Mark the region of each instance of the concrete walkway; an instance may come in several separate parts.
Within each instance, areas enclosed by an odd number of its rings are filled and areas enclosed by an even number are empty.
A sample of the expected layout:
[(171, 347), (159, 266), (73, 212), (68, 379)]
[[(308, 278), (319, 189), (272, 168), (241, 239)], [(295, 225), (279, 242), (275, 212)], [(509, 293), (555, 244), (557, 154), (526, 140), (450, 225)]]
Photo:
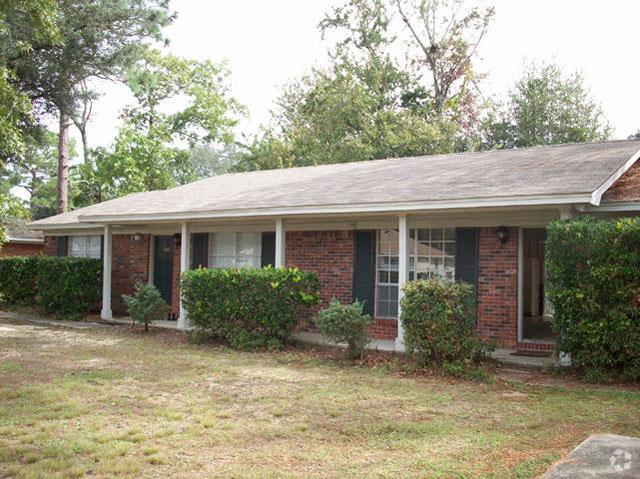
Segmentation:
[(601, 435), (592, 435), (579, 445), (561, 462), (556, 465), (544, 475), (542, 479), (588, 479), (592, 478), (609, 479), (625, 479), (640, 478), (640, 438), (607, 434)]

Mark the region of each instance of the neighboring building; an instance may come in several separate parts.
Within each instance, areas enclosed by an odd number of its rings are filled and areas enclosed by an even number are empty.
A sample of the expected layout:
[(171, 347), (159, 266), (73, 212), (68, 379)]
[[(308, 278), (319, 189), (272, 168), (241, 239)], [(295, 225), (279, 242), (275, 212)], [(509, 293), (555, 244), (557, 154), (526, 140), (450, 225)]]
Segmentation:
[[(179, 305), (178, 279), (180, 272), (193, 267), (257, 267), (267, 264), (284, 265), (318, 273), (325, 305), (333, 296), (344, 302), (363, 299), (375, 319), (370, 329), (375, 338), (396, 339), (397, 349), (403, 349), (403, 330), (398, 318), (401, 286), (407, 280), (437, 276), (467, 281), (477, 286), (477, 326), (479, 335), (507, 347), (550, 349), (554, 344), (549, 325), (553, 312), (544, 297), (544, 250), (545, 228), (550, 221), (583, 213), (602, 215), (629, 215), (640, 211), (640, 141), (617, 141), (600, 143), (562, 145), (524, 149), (418, 157), (222, 175), (165, 191), (138, 193), (32, 223), (32, 227), (45, 232), (45, 254), (104, 257), (103, 318), (123, 312), (122, 294), (131, 292), (136, 281), (153, 281), (179, 317), (179, 328), (189, 324)], [(302, 325), (308, 327), (308, 314)]]
[(31, 256), (40, 254), (43, 252), (44, 244), (44, 238), (42, 232), (38, 231), (10, 231), (8, 233), (8, 241), (0, 247), (0, 257), (19, 256)]

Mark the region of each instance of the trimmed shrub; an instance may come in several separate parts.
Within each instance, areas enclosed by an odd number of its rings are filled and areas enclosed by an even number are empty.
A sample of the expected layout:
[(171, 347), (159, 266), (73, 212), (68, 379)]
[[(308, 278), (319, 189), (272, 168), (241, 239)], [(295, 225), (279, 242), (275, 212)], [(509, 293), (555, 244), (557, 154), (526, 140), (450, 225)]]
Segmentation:
[(33, 256), (29, 257), (0, 258), (0, 293), (4, 302), (8, 304), (33, 305), (41, 307), (45, 312), (63, 316), (73, 316), (91, 311), (97, 306), (101, 298), (102, 280), (102, 261), (97, 259), (44, 256)]
[(363, 356), (365, 347), (369, 340), (368, 335), (368, 327), (371, 322), (370, 316), (363, 313), (364, 303), (357, 301), (351, 304), (342, 305), (335, 297), (331, 302), (329, 307), (320, 311), (315, 323), (322, 334), (333, 341), (347, 344), (347, 350), (346, 354), (348, 358), (357, 359)]
[(14, 305), (25, 305), (34, 304), (37, 293), (37, 280), (38, 263), (39, 257), (35, 256), (26, 256), (24, 257), (9, 257), (0, 259), (0, 293), (5, 304)]
[(479, 361), (485, 354), (486, 346), (474, 337), (474, 327), (475, 289), (470, 284), (439, 279), (424, 280), (409, 282), (404, 287), (404, 296), (402, 300), (402, 321), (404, 326), (405, 344), (408, 353), (414, 355), (421, 365), (453, 363), (466, 364)]
[(158, 290), (154, 285), (146, 283), (137, 283), (135, 287), (135, 291), (133, 295), (122, 295), (122, 298), (128, 309), (129, 315), (133, 321), (132, 325), (137, 322), (144, 325), (145, 331), (148, 331), (149, 324), (154, 320), (163, 320), (168, 311), (169, 307)]
[(557, 350), (570, 353), (573, 366), (583, 369), (588, 379), (605, 380), (615, 377), (632, 380), (640, 380), (640, 218), (630, 218), (604, 220), (586, 217), (573, 220), (560, 220), (549, 225), (546, 244), (547, 294), (554, 307), (554, 325), (557, 335)]
[(102, 282), (102, 261), (97, 259), (69, 257), (60, 257), (42, 256), (38, 258), (37, 288), (38, 294), (37, 303), (45, 312), (65, 316), (71, 316), (89, 312), (96, 309), (101, 298)]
[(302, 307), (319, 303), (319, 281), (315, 274), (302, 272), (297, 269), (283, 269), (265, 268), (261, 269), (245, 268), (243, 269), (200, 269), (188, 271), (182, 275), (181, 282), (183, 304), (188, 313), (191, 324), (196, 328), (235, 348), (248, 349), (259, 347), (279, 348), (289, 341)]

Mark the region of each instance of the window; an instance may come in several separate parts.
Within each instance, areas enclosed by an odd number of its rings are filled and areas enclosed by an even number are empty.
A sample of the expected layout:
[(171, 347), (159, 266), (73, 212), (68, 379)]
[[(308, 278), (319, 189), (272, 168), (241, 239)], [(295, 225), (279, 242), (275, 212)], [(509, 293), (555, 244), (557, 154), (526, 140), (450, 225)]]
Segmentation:
[(209, 236), (209, 266), (213, 268), (237, 268), (252, 267), (259, 268), (261, 265), (261, 233), (211, 233)]
[[(451, 280), (455, 280), (455, 229), (445, 228), (435, 228), (431, 229), (410, 229), (409, 252), (409, 280), (439, 277)], [(398, 230), (379, 230), (377, 240), (376, 269), (376, 315), (380, 317), (397, 317), (398, 313), (399, 243)]]
[(74, 257), (79, 257), (101, 259), (102, 241), (102, 235), (88, 235), (86, 236), (70, 236), (69, 238), (68, 255)]

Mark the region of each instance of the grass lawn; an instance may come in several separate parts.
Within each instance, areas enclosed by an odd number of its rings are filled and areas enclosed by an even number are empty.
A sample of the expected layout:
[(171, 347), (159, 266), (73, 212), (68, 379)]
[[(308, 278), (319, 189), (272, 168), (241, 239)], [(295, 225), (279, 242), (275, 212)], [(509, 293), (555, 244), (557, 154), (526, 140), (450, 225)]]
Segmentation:
[(436, 477), (457, 478), (484, 477), (517, 478), (535, 477), (591, 433), (605, 432), (640, 436), (640, 393), (579, 386), (525, 386), (499, 381), (483, 384), (432, 377), (403, 377), (385, 367), (350, 367), (317, 352), (243, 353), (217, 347), (189, 345), (170, 333), (133, 334), (125, 328), (74, 330), (0, 321), (0, 477), (257, 477)]

